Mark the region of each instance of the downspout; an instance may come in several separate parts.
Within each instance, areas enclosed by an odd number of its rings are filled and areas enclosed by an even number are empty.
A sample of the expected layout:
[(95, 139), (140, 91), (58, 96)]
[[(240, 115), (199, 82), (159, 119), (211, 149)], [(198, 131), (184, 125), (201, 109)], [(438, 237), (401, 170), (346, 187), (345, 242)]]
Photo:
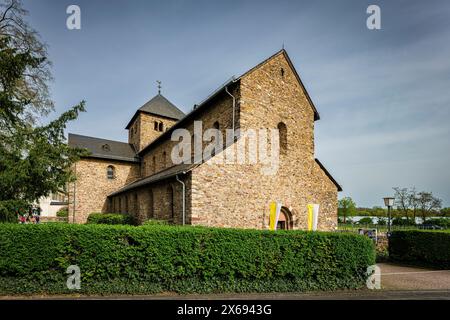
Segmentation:
[(232, 125), (233, 139), (235, 139), (235, 115), (236, 99), (228, 90), (228, 86), (225, 86), (225, 90), (227, 94), (231, 96), (233, 100), (233, 104), (232, 121)]
[[(182, 219), (182, 225), (185, 225), (186, 218), (185, 205), (185, 194), (186, 190), (185, 183), (181, 180), (179, 178), (177, 174), (176, 177), (175, 175), (177, 181), (182, 184)], [(182, 173), (185, 174), (185, 172)]]
[[(72, 223), (75, 223), (75, 217), (76, 201), (76, 180), (74, 181), (73, 192), (73, 213), (72, 217), (73, 219)], [(75, 178), (77, 173), (76, 168), (76, 162), (74, 165), (75, 176)]]

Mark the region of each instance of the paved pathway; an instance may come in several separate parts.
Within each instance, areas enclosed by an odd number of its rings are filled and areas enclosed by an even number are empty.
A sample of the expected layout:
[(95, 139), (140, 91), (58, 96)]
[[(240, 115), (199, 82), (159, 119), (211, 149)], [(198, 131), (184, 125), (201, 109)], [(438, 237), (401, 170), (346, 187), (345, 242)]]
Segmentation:
[(388, 263), (381, 263), (377, 265), (381, 268), (381, 285), (383, 289), (392, 290), (450, 290), (450, 270), (434, 270), (422, 268), (404, 266)]

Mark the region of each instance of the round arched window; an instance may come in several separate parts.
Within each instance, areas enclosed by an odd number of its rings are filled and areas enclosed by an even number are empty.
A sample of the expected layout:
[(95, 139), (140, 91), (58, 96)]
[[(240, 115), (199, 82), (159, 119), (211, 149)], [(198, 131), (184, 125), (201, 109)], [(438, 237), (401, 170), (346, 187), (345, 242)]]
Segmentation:
[(107, 167), (107, 178), (110, 179), (114, 179), (115, 177), (115, 170), (114, 166), (111, 166), (111, 165)]

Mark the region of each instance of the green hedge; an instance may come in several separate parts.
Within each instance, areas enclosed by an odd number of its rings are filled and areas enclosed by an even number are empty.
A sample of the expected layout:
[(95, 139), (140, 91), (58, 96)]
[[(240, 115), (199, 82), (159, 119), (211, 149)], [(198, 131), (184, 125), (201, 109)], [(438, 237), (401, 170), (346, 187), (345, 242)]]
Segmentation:
[(432, 266), (438, 268), (450, 268), (450, 231), (394, 231), (389, 238), (389, 258), (394, 261), (404, 262), (408, 263)]
[(68, 217), (68, 208), (66, 207), (62, 207), (64, 208), (59, 209), (56, 214), (57, 217)]
[(134, 221), (133, 217), (127, 214), (111, 213), (92, 213), (88, 216), (87, 223), (88, 224), (98, 224), (119, 225), (133, 225)]
[(162, 225), (169, 225), (169, 222), (166, 220), (154, 219), (150, 219), (142, 223), (143, 226), (147, 226)]
[(440, 226), (447, 229), (450, 229), (450, 219), (448, 218), (434, 218), (432, 219), (426, 219), (426, 222), (422, 224), (425, 225), (435, 225)]
[(372, 241), (365, 237), (354, 234), (289, 231), (265, 231), (173, 226), (147, 226), (143, 227), (96, 225), (69, 225), (59, 224), (25, 225), (3, 224), (0, 228), (0, 293), (74, 293), (65, 288), (67, 277), (65, 270), (70, 265), (78, 265), (81, 270), (81, 293), (121, 293), (146, 294), (160, 292), (198, 293), (221, 292), (262, 292), (316, 290), (329, 290), (341, 288), (355, 288), (364, 286), (367, 266), (374, 264), (375, 254)]

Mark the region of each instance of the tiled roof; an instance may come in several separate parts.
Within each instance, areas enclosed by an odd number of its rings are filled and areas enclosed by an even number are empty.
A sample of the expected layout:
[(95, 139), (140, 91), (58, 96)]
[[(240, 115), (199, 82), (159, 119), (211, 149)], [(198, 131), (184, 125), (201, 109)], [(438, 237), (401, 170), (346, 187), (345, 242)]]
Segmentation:
[(139, 158), (137, 157), (136, 152), (132, 145), (127, 143), (109, 140), (86, 136), (74, 134), (69, 133), (68, 142), (69, 146), (87, 149), (90, 153), (89, 157), (133, 162), (139, 162)]
[(188, 172), (199, 164), (179, 164), (181, 165), (176, 165), (169, 168), (147, 177), (143, 178), (131, 183), (112, 193), (107, 196), (109, 197), (114, 196), (119, 194), (136, 188), (145, 186), (159, 181), (173, 177), (179, 174), (183, 174)]
[(148, 113), (169, 118), (176, 120), (183, 118), (186, 115), (178, 108), (162, 95), (158, 94), (150, 100), (137, 110), (135, 114), (125, 128), (128, 129), (129, 127), (140, 112)]

